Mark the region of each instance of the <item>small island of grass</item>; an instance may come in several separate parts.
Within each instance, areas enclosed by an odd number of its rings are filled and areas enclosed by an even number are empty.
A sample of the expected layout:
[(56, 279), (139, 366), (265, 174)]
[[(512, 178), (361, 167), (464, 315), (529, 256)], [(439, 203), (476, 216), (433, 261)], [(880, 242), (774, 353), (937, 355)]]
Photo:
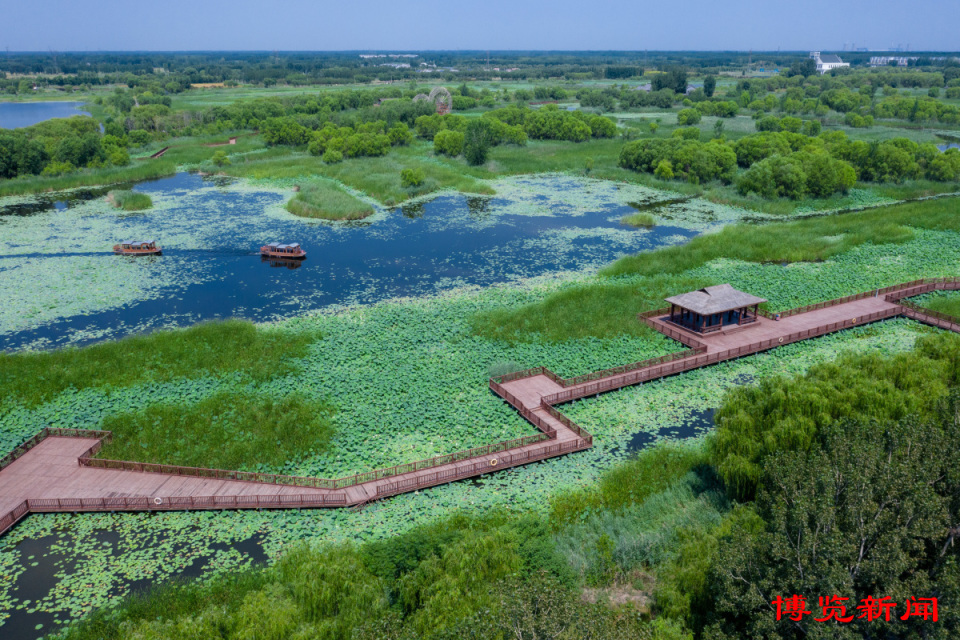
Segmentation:
[(151, 208), (153, 204), (149, 195), (129, 190), (118, 190), (109, 192), (107, 197), (109, 202), (115, 207), (127, 211), (138, 211)]
[(640, 212), (621, 218), (621, 223), (627, 225), (640, 228), (650, 228), (655, 226), (655, 217), (648, 213)]
[(330, 220), (357, 220), (365, 218), (374, 213), (373, 207), (345, 191), (334, 183), (317, 181), (303, 185), (299, 193), (286, 204), (286, 209), (291, 213), (300, 217)]

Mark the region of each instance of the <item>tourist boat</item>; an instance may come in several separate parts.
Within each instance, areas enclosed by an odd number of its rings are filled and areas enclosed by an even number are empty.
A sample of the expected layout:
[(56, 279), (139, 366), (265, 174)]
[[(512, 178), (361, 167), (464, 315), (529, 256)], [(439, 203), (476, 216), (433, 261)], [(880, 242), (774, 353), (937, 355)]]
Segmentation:
[(276, 258), (265, 255), (261, 256), (261, 261), (269, 263), (271, 267), (275, 268), (278, 267), (285, 267), (288, 269), (295, 269), (300, 268), (303, 264), (303, 259)]
[(291, 244), (271, 243), (260, 247), (260, 255), (273, 258), (296, 259), (302, 259), (306, 257), (306, 253), (297, 243)]
[(129, 241), (114, 245), (113, 250), (115, 254), (136, 256), (141, 255), (161, 255), (161, 248), (156, 246), (156, 241)]

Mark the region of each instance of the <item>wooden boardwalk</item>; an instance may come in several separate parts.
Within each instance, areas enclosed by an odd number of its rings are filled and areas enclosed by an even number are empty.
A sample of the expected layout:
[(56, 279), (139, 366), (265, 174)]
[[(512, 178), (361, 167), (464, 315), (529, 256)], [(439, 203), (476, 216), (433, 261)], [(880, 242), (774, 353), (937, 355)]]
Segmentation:
[(901, 299), (935, 289), (960, 289), (960, 278), (918, 281), (827, 303), (811, 309), (787, 311), (779, 321), (763, 316), (754, 324), (702, 336), (686, 331), (654, 314), (646, 314), (642, 321), (693, 348), (670, 356), (564, 381), (544, 367), (491, 380), (490, 387), (540, 430), (539, 435), (343, 479), (326, 480), (140, 464), (91, 458), (108, 432), (45, 431), (0, 461), (0, 534), (31, 512), (144, 511), (199, 509), (302, 508), (358, 506), (377, 499), (577, 451), (592, 447), (592, 436), (555, 409), (556, 404), (636, 384), (883, 319), (904, 316), (960, 333), (958, 320), (901, 303)]

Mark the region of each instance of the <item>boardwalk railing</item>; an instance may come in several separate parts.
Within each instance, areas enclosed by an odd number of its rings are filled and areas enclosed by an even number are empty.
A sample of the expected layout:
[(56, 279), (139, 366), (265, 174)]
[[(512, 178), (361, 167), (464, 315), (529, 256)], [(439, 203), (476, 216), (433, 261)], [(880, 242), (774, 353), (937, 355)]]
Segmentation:
[(52, 436), (96, 438), (97, 442), (91, 449), (99, 450), (102, 442), (110, 442), (112, 438), (112, 432), (108, 431), (55, 428), (43, 428), (43, 429), (0, 459), (0, 470), (6, 467), (47, 438)]
[[(886, 296), (887, 300), (895, 302), (903, 298), (938, 289), (954, 289), (960, 286), (960, 278), (954, 277), (946, 277), (944, 278), (926, 278), (859, 293), (827, 301), (778, 312), (781, 318), (784, 318), (799, 314), (830, 307), (870, 297)], [(778, 314), (761, 310), (759, 314), (771, 319)]]
[(86, 457), (80, 459), (80, 464), (87, 467), (194, 477), (214, 478), (221, 480), (241, 481), (332, 490), (336, 490), (430, 468), (488, 455), (492, 453), (523, 447), (550, 439), (550, 434), (540, 433), (520, 438), (499, 442), (435, 457), (335, 479), (328, 479), (272, 474), (157, 464)]
[[(939, 289), (960, 289), (960, 278), (928, 278), (781, 312), (781, 318), (881, 294), (895, 306), (857, 318), (832, 323), (716, 353), (706, 354), (706, 345), (654, 319), (668, 312), (665, 308), (638, 315), (642, 321), (689, 346), (690, 350), (563, 380), (543, 366), (490, 379), (490, 388), (515, 408), (542, 433), (333, 480), (100, 459), (93, 457), (113, 435), (108, 431), (46, 428), (0, 459), (0, 471), (50, 436), (89, 437), (96, 441), (77, 461), (83, 466), (306, 487), (335, 490), (396, 477), (396, 481), (379, 483), (375, 494), (380, 498), (592, 447), (592, 436), (556, 409), (555, 404), (720, 362), (902, 314), (929, 324), (960, 332), (960, 319), (899, 301), (908, 297)], [(30, 512), (75, 511), (284, 508), (346, 506), (347, 494), (327, 493), (262, 496), (122, 497), (71, 499), (27, 499), (0, 517), (0, 534)], [(528, 408), (502, 385), (508, 382), (542, 374), (566, 389), (559, 393), (540, 397), (538, 407)], [(573, 432), (578, 437), (560, 441), (552, 420)], [(549, 420), (534, 412), (545, 412)], [(419, 473), (434, 468), (433, 473)]]
[(904, 310), (904, 315), (912, 319), (940, 328), (957, 332), (960, 332), (960, 318), (951, 315), (920, 307), (912, 303), (900, 301), (899, 303)]
[(540, 448), (509, 453), (499, 456), (494, 465), (489, 461), (476, 462), (468, 466), (447, 468), (432, 474), (421, 475), (377, 486), (377, 498), (385, 497), (450, 482), (462, 478), (479, 475), (505, 468), (516, 466), (589, 448), (593, 444), (582, 439), (554, 443)]
[(900, 315), (904, 312), (901, 307), (893, 307), (888, 309), (850, 320), (832, 323), (818, 327), (797, 332), (775, 339), (766, 340), (724, 351), (710, 354), (694, 354), (667, 364), (638, 371), (634, 373), (603, 380), (542, 397), (542, 403), (554, 405), (634, 384), (660, 378), (709, 365), (722, 361), (736, 358), (856, 326)]
[(4, 533), (21, 519), (30, 513), (28, 501), (23, 501), (6, 514), (0, 515), (0, 534)]

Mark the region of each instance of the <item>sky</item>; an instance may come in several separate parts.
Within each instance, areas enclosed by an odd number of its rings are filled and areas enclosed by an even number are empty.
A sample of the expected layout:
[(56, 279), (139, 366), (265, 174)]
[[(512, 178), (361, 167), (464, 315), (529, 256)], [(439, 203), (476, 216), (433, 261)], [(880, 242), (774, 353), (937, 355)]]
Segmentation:
[(879, 49), (908, 44), (912, 50), (960, 50), (957, 26), (960, 12), (957, 0), (679, 0), (652, 2), (641, 0), (490, 0), (481, 3), (458, 0), (152, 0), (1, 0), (0, 5), (0, 50), (23, 51), (229, 50), (294, 51), (373, 50), (760, 50), (842, 50), (844, 45)]

